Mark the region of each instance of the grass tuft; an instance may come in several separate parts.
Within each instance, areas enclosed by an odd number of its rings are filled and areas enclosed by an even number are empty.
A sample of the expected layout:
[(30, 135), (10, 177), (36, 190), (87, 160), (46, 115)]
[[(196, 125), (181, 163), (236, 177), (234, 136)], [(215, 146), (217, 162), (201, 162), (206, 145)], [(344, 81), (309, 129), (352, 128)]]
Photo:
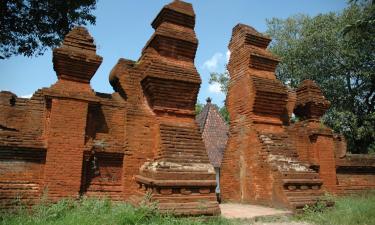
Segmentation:
[[(221, 217), (174, 217), (173, 215), (157, 213), (157, 205), (145, 202), (136, 208), (126, 203), (114, 203), (107, 199), (82, 198), (81, 200), (65, 199), (53, 204), (42, 200), (40, 204), (34, 206), (31, 209), (19, 204), (17, 210), (13, 210), (5, 213), (0, 214), (0, 224), (13, 225), (45, 225), (74, 225), (78, 224), (83, 225), (150, 225), (227, 225), (270, 224), (274, 223), (285, 224), (294, 224), (308, 222), (309, 224), (340, 225), (371, 225), (375, 224), (375, 191), (358, 196), (334, 197), (336, 203), (334, 207), (326, 209), (324, 204), (318, 204), (313, 207), (305, 207), (305, 213), (290, 217), (257, 218), (255, 219), (225, 219)], [(333, 199), (332, 195), (327, 198)]]
[(21, 206), (15, 211), (0, 214), (0, 224), (13, 225), (32, 225), (36, 224), (41, 225), (74, 225), (78, 224), (83, 225), (113, 225), (142, 225), (146, 224), (153, 225), (201, 225), (205, 224), (214, 225), (228, 225), (233, 224), (228, 220), (218, 217), (196, 217), (192, 218), (184, 217), (175, 217), (171, 215), (161, 214), (157, 212), (157, 207), (147, 204), (142, 205), (136, 208), (126, 203), (114, 203), (107, 199), (102, 199), (84, 198), (80, 200), (64, 199), (54, 204), (44, 202), (29, 209)]
[(375, 191), (371, 191), (360, 195), (354, 195), (343, 197), (339, 197), (335, 198), (335, 207), (323, 209), (325, 208), (321, 205), (319, 205), (314, 208), (307, 208), (304, 213), (295, 217), (297, 220), (310, 222), (315, 224), (330, 225), (371, 225), (375, 224)]

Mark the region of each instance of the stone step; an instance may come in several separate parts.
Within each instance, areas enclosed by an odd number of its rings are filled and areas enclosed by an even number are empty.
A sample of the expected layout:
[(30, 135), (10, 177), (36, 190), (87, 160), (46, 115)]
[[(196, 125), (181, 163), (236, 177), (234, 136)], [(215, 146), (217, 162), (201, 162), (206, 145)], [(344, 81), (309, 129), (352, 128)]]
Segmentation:
[(305, 185), (303, 184), (310, 185), (322, 185), (323, 181), (320, 179), (307, 179), (302, 178), (298, 179), (282, 179), (282, 181), (284, 184), (288, 184)]
[(202, 155), (206, 155), (206, 151), (201, 151), (205, 149), (192, 149), (185, 147), (187, 148), (179, 148), (175, 149), (169, 148), (162, 148), (162, 151), (168, 153), (172, 153), (172, 154), (177, 152), (181, 152), (186, 153)]
[(175, 158), (167, 156), (162, 156), (159, 158), (170, 162), (181, 163), (209, 163), (209, 160), (208, 159), (200, 158), (193, 159), (185, 158)]
[(320, 189), (318, 190), (314, 190), (311, 189), (307, 190), (284, 190), (285, 195), (288, 197), (300, 197), (311, 196), (320, 197), (324, 196), (324, 191)]

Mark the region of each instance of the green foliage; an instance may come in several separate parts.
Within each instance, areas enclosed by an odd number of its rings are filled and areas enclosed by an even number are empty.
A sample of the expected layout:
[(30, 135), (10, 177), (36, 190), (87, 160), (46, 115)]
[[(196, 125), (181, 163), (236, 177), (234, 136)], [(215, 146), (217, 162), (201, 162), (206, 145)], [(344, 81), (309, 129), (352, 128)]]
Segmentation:
[[(365, 32), (369, 30), (374, 29), (375, 23), (375, 7), (369, 7), (365, 7), (366, 12), (364, 17), (350, 24), (349, 24), (344, 28), (343, 33), (346, 34), (350, 32)], [(368, 0), (350, 0), (351, 3), (370, 4)], [(374, 6), (375, 5), (375, 1), (374, 0), (370, 3)]]
[(313, 205), (305, 205), (304, 209), (303, 207), (303, 212), (306, 214), (321, 213), (329, 209), (326, 203), (335, 202), (335, 197), (328, 193), (325, 193), (325, 194), (322, 198), (318, 199), (317, 203)]
[(30, 0), (2, 0), (0, 3), (0, 59), (8, 58), (14, 55), (19, 55), (30, 56), (43, 54), (46, 49), (55, 47), (62, 41), (64, 36), (76, 25), (95, 24), (96, 17), (90, 13), (96, 8), (96, 0), (50, 0), (46, 1)]
[(375, 6), (366, 1), (359, 3), (353, 3), (340, 13), (333, 13), (321, 14), (315, 17), (311, 17), (304, 15), (298, 15), (283, 19), (274, 18), (267, 21), (268, 27), (267, 34), (274, 39), (269, 49), (282, 60), (277, 69), (276, 74), (279, 79), (292, 87), (297, 87), (300, 82), (305, 79), (315, 80), (321, 88), (327, 98), (332, 104), (331, 108), (323, 118), (325, 123), (336, 131), (344, 134), (348, 140), (349, 150), (353, 153), (367, 153), (375, 142), (375, 34), (375, 26), (367, 26), (365, 30), (362, 26), (354, 26), (359, 21), (370, 21), (373, 16)]
[[(149, 204), (147, 198), (137, 209), (126, 203), (114, 203), (107, 199), (100, 199), (84, 198), (80, 200), (65, 199), (53, 204), (43, 199), (40, 204), (29, 209), (23, 206), (19, 207), (18, 212), (0, 213), (0, 224), (9, 225), (67, 225), (71, 224), (90, 225), (122, 224), (125, 225), (225, 225), (246, 224), (252, 224), (256, 222), (281, 222), (288, 223), (292, 220), (306, 221), (316, 224), (349, 225), (356, 224), (360, 225), (371, 224), (375, 224), (375, 192), (369, 192), (364, 195), (344, 197), (334, 199), (336, 203), (332, 209), (326, 209), (323, 203), (312, 207), (306, 208), (305, 212), (294, 217), (272, 217), (260, 218), (245, 220), (230, 220), (219, 217), (175, 217), (169, 214), (160, 214), (157, 210), (157, 204)], [(323, 200), (332, 199), (332, 196), (327, 196)]]
[(337, 198), (335, 200), (335, 206), (331, 209), (326, 209), (322, 210), (325, 206), (320, 206), (309, 208), (303, 214), (295, 216), (297, 220), (311, 222), (315, 224), (330, 225), (366, 225), (375, 224), (375, 203), (375, 192), (369, 192), (359, 196), (352, 196)]
[(225, 120), (225, 122), (229, 124), (230, 119), (229, 116), (229, 111), (228, 113), (227, 109), (225, 105), (219, 109), (219, 112), (224, 120)]
[(228, 70), (224, 70), (226, 71), (222, 73), (218, 73), (216, 72), (210, 73), (210, 77), (209, 84), (218, 83), (220, 86), (221, 91), (226, 95), (228, 91), (228, 89), (229, 79), (230, 79)]
[(202, 103), (198, 102), (197, 102), (195, 106), (195, 115), (198, 115), (202, 110), (204, 106)]
[[(223, 92), (226, 96), (228, 91), (229, 79), (230, 79), (228, 70), (227, 69), (222, 73), (218, 73), (216, 72), (210, 73), (210, 77), (209, 84), (218, 83), (220, 86), (221, 92)], [(229, 114), (225, 105), (223, 107), (219, 108), (218, 109), (219, 112), (225, 121), (225, 122), (229, 123), (230, 119), (229, 118)]]
[[(317, 82), (326, 97), (332, 104), (330, 109), (323, 118), (324, 123), (339, 133), (344, 134), (348, 142), (348, 150), (353, 153), (370, 153), (375, 151), (375, 38), (375, 3), (365, 0), (351, 1), (348, 7), (339, 13), (318, 14), (315, 18), (300, 14), (284, 19), (273, 18), (267, 21), (268, 28), (267, 34), (273, 38), (269, 50), (281, 58), (281, 62), (277, 68), (276, 75), (283, 83), (293, 88), (298, 87), (299, 83), (306, 79), (311, 79)], [(227, 95), (229, 79), (228, 70), (223, 73), (211, 73), (210, 83), (219, 83), (223, 93)]]
[(106, 199), (93, 199), (85, 198), (79, 201), (70, 199), (62, 200), (54, 204), (43, 202), (29, 210), (23, 207), (18, 210), (17, 213), (6, 213), (0, 214), (0, 224), (9, 225), (32, 225), (36, 224), (41, 225), (74, 225), (78, 224), (83, 225), (107, 225), (105, 224), (142, 225), (148, 224), (157, 225), (201, 225), (205, 224), (212, 225), (230, 225), (230, 221), (218, 217), (208, 218), (204, 217), (186, 218), (188, 217), (178, 218), (171, 215), (158, 213), (156, 205), (144, 204), (137, 208), (125, 203), (114, 203)]

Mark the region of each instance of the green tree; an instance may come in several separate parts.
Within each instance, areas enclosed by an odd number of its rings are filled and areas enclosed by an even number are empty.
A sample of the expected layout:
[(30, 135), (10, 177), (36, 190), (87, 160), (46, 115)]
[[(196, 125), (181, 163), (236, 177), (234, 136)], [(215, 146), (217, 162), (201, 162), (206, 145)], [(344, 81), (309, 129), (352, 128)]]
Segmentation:
[[(347, 138), (349, 150), (353, 153), (367, 153), (375, 150), (375, 33), (374, 18), (375, 6), (373, 2), (367, 1), (352, 1), (343, 12), (322, 14), (312, 17), (300, 14), (284, 19), (274, 18), (267, 21), (267, 33), (273, 40), (269, 48), (271, 52), (280, 57), (281, 61), (276, 71), (276, 75), (284, 83), (295, 89), (303, 79), (311, 79), (316, 81), (327, 98), (332, 104), (330, 109), (323, 118), (324, 123), (331, 127), (337, 132), (344, 134)], [(227, 93), (228, 79), (228, 73), (212, 73), (210, 82), (218, 82), (221, 86), (223, 92)]]
[(52, 48), (57, 46), (62, 41), (64, 37), (73, 27), (78, 25), (95, 24), (96, 18), (90, 12), (96, 8), (96, 0), (47, 0), (43, 1), (37, 0), (1, 0), (0, 5), (0, 59), (4, 59), (16, 55), (22, 55), (30, 57), (43, 54), (47, 48)]
[(219, 112), (220, 114), (223, 118), (228, 125), (230, 121), (229, 115), (229, 111), (228, 113), (227, 109), (225, 105), (223, 107), (219, 108)]
[(197, 102), (195, 106), (195, 115), (198, 115), (202, 110), (204, 106), (202, 103), (198, 102)]
[[(345, 34), (351, 31), (356, 31), (365, 32), (371, 29), (375, 26), (375, 7), (373, 7), (375, 5), (375, 1), (373, 0), (372, 0), (371, 5), (372, 3), (372, 7), (367, 7), (365, 5), (366, 14), (364, 17), (346, 26), (343, 31), (344, 33)], [(369, 2), (365, 0), (362, 1), (358, 0), (350, 0), (351, 3), (355, 3), (360, 2), (360, 4), (368, 4)]]
[[(226, 95), (227, 95), (228, 89), (229, 79), (230, 79), (228, 70), (226, 68), (225, 71), (223, 73), (219, 73), (215, 72), (210, 73), (210, 77), (209, 84), (219, 83), (221, 91), (222, 92)], [(229, 124), (229, 114), (227, 110), (225, 103), (223, 107), (220, 107), (222, 108), (217, 107), (219, 112), (227, 124), (228, 122)]]
[(224, 69), (226, 70), (222, 73), (220, 73), (214, 72), (210, 73), (210, 77), (209, 84), (219, 83), (221, 91), (226, 95), (228, 91), (228, 87), (230, 76), (229, 78), (229, 73), (227, 69)]
[(284, 20), (274, 18), (267, 21), (268, 29), (266, 33), (274, 39), (269, 49), (282, 60), (277, 69), (276, 74), (279, 79), (293, 87), (297, 86), (303, 79), (312, 79), (317, 82), (332, 105), (330, 109), (323, 118), (324, 122), (336, 131), (344, 134), (348, 141), (350, 151), (354, 153), (366, 153), (374, 148), (375, 140), (375, 26), (362, 25), (358, 27), (359, 21), (371, 21), (371, 17), (374, 10), (374, 4), (368, 1), (350, 3), (348, 7), (339, 13), (333, 13), (321, 14), (315, 17), (300, 15), (290, 17)]

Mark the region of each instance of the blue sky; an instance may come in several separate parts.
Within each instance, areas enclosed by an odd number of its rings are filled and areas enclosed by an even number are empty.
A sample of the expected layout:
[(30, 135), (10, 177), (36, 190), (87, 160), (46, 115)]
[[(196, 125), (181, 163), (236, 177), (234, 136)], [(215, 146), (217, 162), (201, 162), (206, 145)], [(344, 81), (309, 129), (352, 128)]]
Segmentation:
[[(285, 18), (294, 14), (303, 13), (313, 16), (322, 13), (342, 10), (348, 3), (344, 0), (256, 0), (189, 0), (193, 5), (196, 15), (196, 31), (199, 43), (195, 61), (196, 66), (202, 78), (202, 83), (198, 99), (202, 104), (209, 95), (217, 105), (223, 106), (224, 95), (220, 93), (217, 85), (208, 85), (210, 71), (222, 72), (227, 59), (227, 46), (229, 42), (232, 28), (238, 23), (244, 23), (252, 26), (262, 33), (266, 30), (266, 18)], [(112, 93), (113, 91), (108, 81), (108, 75), (120, 57), (135, 60), (139, 58), (143, 47), (154, 31), (150, 24), (162, 7), (172, 0), (99, 0), (97, 8), (94, 12), (97, 18), (96, 26), (88, 26), (89, 31), (94, 38), (97, 45), (97, 53), (103, 57), (103, 62), (91, 82), (92, 87), (98, 92)], [(48, 87), (57, 81), (52, 64), (52, 53), (49, 49), (43, 56), (28, 58), (19, 56), (4, 60), (0, 60), (0, 90), (6, 90), (11, 91), (19, 96), (28, 96), (41, 87)]]

